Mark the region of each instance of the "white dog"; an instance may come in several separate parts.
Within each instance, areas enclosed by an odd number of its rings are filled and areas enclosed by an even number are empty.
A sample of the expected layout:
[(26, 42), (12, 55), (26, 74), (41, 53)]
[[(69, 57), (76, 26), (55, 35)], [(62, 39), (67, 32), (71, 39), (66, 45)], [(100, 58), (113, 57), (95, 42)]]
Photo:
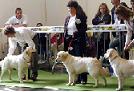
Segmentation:
[(95, 86), (93, 87), (97, 87), (98, 85), (98, 77), (100, 76), (102, 77), (104, 81), (104, 83), (105, 87), (107, 83), (106, 82), (105, 76), (108, 74), (109, 74), (103, 67), (102, 69), (101, 62), (96, 59), (97, 58), (87, 57), (78, 57), (70, 55), (69, 53), (64, 51), (61, 51), (57, 53), (57, 56), (56, 61), (60, 61), (63, 62), (63, 63), (65, 66), (69, 75), (69, 81), (67, 85), (75, 85), (76, 79), (77, 79), (77, 75), (82, 73), (84, 72), (88, 72), (95, 80)]
[(114, 72), (118, 79), (118, 88), (115, 90), (122, 90), (124, 81), (125, 78), (129, 76), (134, 75), (134, 60), (128, 60), (121, 58), (116, 50), (112, 49), (108, 49), (106, 53), (104, 55), (105, 58), (109, 58), (109, 61), (114, 71)]
[(1, 70), (0, 83), (2, 80), (2, 78), (5, 71), (8, 70), (9, 72), (9, 78), (11, 81), (11, 70), (14, 68), (18, 70), (18, 75), (20, 83), (23, 83), (22, 77), (24, 72), (26, 75), (26, 80), (28, 80), (28, 75), (27, 77), (28, 71), (28, 63), (30, 62), (31, 58), (32, 52), (36, 51), (34, 50), (30, 47), (27, 47), (22, 54), (18, 55), (10, 55), (4, 58), (5, 59), (0, 62)]

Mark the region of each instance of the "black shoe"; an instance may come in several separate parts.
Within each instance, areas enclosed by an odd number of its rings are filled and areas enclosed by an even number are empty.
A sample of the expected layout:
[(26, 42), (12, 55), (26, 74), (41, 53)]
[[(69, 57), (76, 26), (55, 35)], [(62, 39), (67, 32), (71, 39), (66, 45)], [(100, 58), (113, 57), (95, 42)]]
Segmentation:
[(37, 77), (33, 76), (30, 78), (34, 81), (38, 80), (37, 79)]
[(81, 84), (81, 81), (76, 80), (78, 81), (74, 82), (77, 84)]
[(22, 80), (26, 80), (26, 75), (24, 74), (22, 78)]
[[(24, 74), (22, 78), (22, 80), (26, 80), (26, 75)], [(28, 80), (32, 78), (28, 76)]]

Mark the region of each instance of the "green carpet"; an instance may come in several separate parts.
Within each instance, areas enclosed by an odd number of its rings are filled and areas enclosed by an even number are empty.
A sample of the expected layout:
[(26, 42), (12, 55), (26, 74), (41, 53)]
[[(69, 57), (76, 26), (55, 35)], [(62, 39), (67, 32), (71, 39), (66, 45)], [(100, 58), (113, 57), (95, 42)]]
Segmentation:
[[(55, 90), (64, 90), (81, 91), (115, 91), (115, 89), (117, 86), (117, 78), (113, 77), (111, 77), (107, 78), (108, 85), (105, 88), (103, 85), (103, 80), (100, 79), (99, 86), (98, 88), (93, 88), (94, 82), (93, 77), (92, 79), (89, 75), (88, 80), (88, 84), (84, 85), (80, 84), (76, 84), (75, 86), (66, 86), (67, 80), (68, 80), (68, 76), (67, 73), (56, 73), (52, 74), (51, 72), (48, 72), (40, 70), (39, 73), (38, 77), (38, 81), (34, 82), (32, 80), (26, 81), (25, 80), (23, 84), (19, 84), (18, 77), (15, 70), (14, 70), (12, 74), (12, 79), (11, 81), (9, 80), (8, 79), (7, 73), (5, 73), (3, 80), (3, 81), (0, 85), (4, 85), (13, 87), (17, 86), (18, 87), (22, 87), (39, 88), (47, 88)], [(130, 91), (134, 90), (134, 78), (128, 78), (125, 82), (124, 90), (126, 91)]]

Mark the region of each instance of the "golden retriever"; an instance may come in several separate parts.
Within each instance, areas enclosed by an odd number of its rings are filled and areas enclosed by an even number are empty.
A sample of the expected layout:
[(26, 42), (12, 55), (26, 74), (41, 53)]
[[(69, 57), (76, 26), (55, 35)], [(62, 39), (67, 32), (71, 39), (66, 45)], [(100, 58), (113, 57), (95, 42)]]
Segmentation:
[(106, 53), (105, 52), (104, 57), (109, 59), (110, 64), (112, 67), (116, 76), (118, 79), (118, 88), (115, 90), (122, 90), (123, 88), (124, 79), (129, 76), (134, 75), (134, 60), (127, 60), (120, 57), (118, 53), (115, 49), (108, 49)]
[(79, 57), (73, 56), (67, 52), (63, 51), (59, 51), (57, 54), (56, 61), (62, 62), (66, 68), (69, 76), (69, 81), (67, 85), (75, 85), (76, 79), (77, 79), (77, 75), (83, 73), (83, 72), (87, 72), (94, 78), (95, 82), (94, 88), (95, 87), (99, 86), (98, 85), (98, 78), (100, 75), (103, 79), (104, 81), (104, 85), (105, 87), (107, 83), (105, 77), (105, 76), (109, 74), (110, 73), (104, 70), (106, 69), (102, 68), (101, 63), (100, 61), (95, 58), (89, 57)]
[(33, 48), (29, 47), (27, 47), (22, 54), (18, 55), (8, 55), (8, 56), (4, 58), (5, 59), (0, 62), (1, 70), (0, 83), (2, 80), (3, 75), (7, 69), (9, 72), (9, 78), (11, 81), (11, 70), (14, 68), (18, 70), (18, 75), (20, 83), (23, 83), (22, 77), (24, 72), (26, 75), (26, 80), (28, 80), (28, 75), (27, 77), (28, 71), (28, 63), (30, 62), (31, 58), (32, 52), (36, 52), (35, 51)]

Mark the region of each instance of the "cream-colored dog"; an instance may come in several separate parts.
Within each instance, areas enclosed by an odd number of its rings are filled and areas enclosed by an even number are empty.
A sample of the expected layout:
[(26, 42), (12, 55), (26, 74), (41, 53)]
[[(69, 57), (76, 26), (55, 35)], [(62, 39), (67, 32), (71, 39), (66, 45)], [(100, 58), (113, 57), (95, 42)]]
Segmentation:
[(18, 75), (20, 83), (23, 83), (22, 77), (24, 72), (26, 75), (26, 80), (28, 80), (28, 75), (27, 77), (28, 71), (28, 63), (30, 62), (31, 58), (32, 52), (34, 52), (36, 51), (32, 49), (34, 48), (28, 47), (27, 47), (22, 54), (18, 55), (10, 55), (4, 58), (5, 59), (0, 62), (1, 70), (0, 83), (2, 80), (3, 75), (7, 69), (9, 73), (9, 78), (11, 81), (11, 70), (14, 68), (18, 70)]
[(75, 85), (76, 79), (77, 79), (77, 75), (83, 73), (83, 72), (87, 72), (94, 78), (95, 82), (94, 88), (95, 87), (99, 86), (98, 85), (98, 77), (100, 76), (102, 77), (104, 81), (104, 83), (105, 87), (107, 83), (105, 77), (107, 74), (110, 74), (106, 72), (104, 68), (102, 68), (101, 64), (102, 63), (95, 58), (89, 57), (78, 57), (70, 55), (69, 53), (64, 51), (61, 51), (57, 53), (57, 56), (56, 61), (58, 61), (62, 62), (65, 66), (67, 70), (69, 77), (69, 81), (67, 85)]
[(121, 58), (116, 50), (112, 49), (108, 49), (106, 53), (104, 55), (105, 58), (109, 58), (110, 65), (111, 65), (117, 78), (118, 78), (118, 88), (115, 90), (122, 90), (123, 89), (123, 85), (125, 78), (129, 76), (134, 75), (134, 60), (128, 60)]

